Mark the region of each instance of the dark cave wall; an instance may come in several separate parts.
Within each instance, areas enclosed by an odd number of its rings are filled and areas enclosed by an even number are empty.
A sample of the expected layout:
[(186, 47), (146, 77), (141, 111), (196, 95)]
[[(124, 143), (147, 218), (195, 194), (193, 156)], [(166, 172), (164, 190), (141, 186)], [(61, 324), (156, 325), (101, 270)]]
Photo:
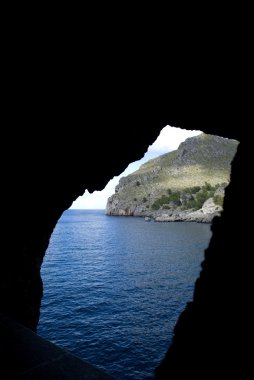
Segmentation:
[(248, 28), (250, 24), (241, 14), (239, 7), (235, 13), (229, 7), (213, 14), (211, 9), (200, 17), (197, 24), (188, 16), (192, 23), (186, 29), (183, 11), (179, 12), (177, 27), (171, 26), (176, 14), (164, 11), (165, 19), (159, 14), (159, 29), (157, 34), (154, 11), (151, 18), (145, 17), (145, 12), (135, 14), (138, 28), (129, 16), (126, 23), (112, 11), (113, 20), (96, 11), (92, 20), (92, 28), (86, 21), (52, 16), (52, 28), (44, 18), (41, 24), (36, 14), (32, 19), (28, 11), (28, 19), (11, 14), (11, 19), (4, 31), (4, 43), (8, 48), (3, 52), (2, 69), (3, 84), (1, 139), (1, 208), (2, 222), (0, 278), (0, 311), (35, 330), (38, 320), (42, 288), (40, 268), (52, 231), (62, 213), (86, 188), (90, 191), (102, 189), (113, 176), (121, 173), (129, 163), (140, 158), (165, 125), (201, 130), (207, 133), (238, 139), (240, 143), (232, 174), (232, 181), (226, 192), (225, 209), (222, 218), (214, 220), (212, 241), (205, 254), (202, 273), (196, 284), (194, 298), (181, 315), (177, 324), (173, 344), (155, 375), (159, 378), (182, 378), (184, 373), (190, 378), (211, 378), (226, 377), (250, 378), (242, 373), (253, 373), (251, 360), (246, 343), (252, 342), (250, 335), (252, 324), (250, 308), (252, 296), (252, 266), (249, 262), (252, 232), (246, 222), (249, 212), (246, 206), (246, 170), (249, 166), (251, 151), (247, 142), (250, 125), (249, 115), (250, 105), (252, 62)]
[[(239, 368), (242, 363), (240, 359), (243, 341), (242, 337), (243, 325), (247, 329), (241, 310), (245, 310), (241, 297), (246, 287), (244, 276), (244, 263), (237, 253), (243, 251), (246, 239), (241, 230), (240, 226), (245, 217), (246, 209), (236, 206), (239, 202), (239, 197), (244, 197), (243, 180), (243, 169), (247, 163), (243, 128), (239, 128), (239, 120), (234, 113), (229, 120), (227, 107), (222, 111), (219, 94), (215, 103), (208, 104), (202, 97), (190, 104), (169, 100), (144, 95), (142, 104), (139, 103), (139, 93), (128, 102), (124, 102), (116, 96), (108, 99), (106, 103), (99, 102), (83, 105), (74, 102), (68, 103), (61, 98), (55, 103), (53, 109), (48, 100), (42, 99), (41, 103), (34, 102), (28, 107), (18, 107), (13, 121), (21, 120), (26, 122), (27, 126), (14, 131), (10, 128), (3, 136), (2, 142), (8, 149), (3, 163), (2, 180), (4, 190), (2, 214), (5, 222), (5, 228), (2, 235), (2, 248), (0, 274), (0, 310), (32, 329), (36, 330), (42, 293), (42, 285), (40, 275), (40, 267), (52, 232), (63, 211), (68, 208), (75, 199), (85, 191), (101, 190), (112, 177), (121, 173), (129, 163), (142, 157), (148, 146), (153, 143), (162, 128), (167, 124), (188, 129), (199, 129), (207, 133), (233, 138), (241, 141), (233, 167), (232, 182), (226, 192), (225, 209), (222, 218), (215, 220), (212, 227), (214, 234), (204, 262), (201, 276), (196, 285), (194, 299), (182, 314), (176, 327), (173, 344), (156, 374), (158, 378), (165, 378), (176, 373), (184, 372), (188, 369), (189, 373), (200, 374), (204, 368), (213, 368), (214, 372), (220, 367), (228, 370), (232, 365), (223, 355), (226, 349)], [(234, 108), (234, 101), (229, 108)]]
[(202, 270), (196, 282), (193, 301), (188, 303), (175, 326), (173, 342), (160, 366), (156, 370), (156, 379), (176, 378), (181, 378), (188, 373), (198, 378), (213, 378), (233, 376), (234, 375), (240, 378), (247, 378), (250, 364), (250, 354), (246, 339), (251, 333), (250, 314), (250, 307), (246, 297), (251, 287), (245, 253), (248, 249), (249, 229), (246, 223), (246, 210), (241, 201), (246, 193), (246, 189), (243, 185), (246, 179), (246, 173), (242, 168), (247, 167), (249, 158), (244, 143), (240, 143), (237, 153), (232, 164), (231, 182), (226, 189), (224, 205), (224, 210), (221, 216), (214, 218), (211, 228), (213, 233), (209, 246), (205, 252), (205, 259), (202, 264)]

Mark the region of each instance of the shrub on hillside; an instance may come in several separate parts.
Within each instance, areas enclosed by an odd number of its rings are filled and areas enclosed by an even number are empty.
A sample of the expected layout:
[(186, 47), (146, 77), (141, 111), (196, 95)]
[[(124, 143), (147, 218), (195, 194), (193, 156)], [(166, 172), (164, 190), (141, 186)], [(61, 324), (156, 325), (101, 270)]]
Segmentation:
[(215, 195), (213, 198), (213, 200), (215, 204), (220, 206), (223, 207), (223, 199), (224, 199), (223, 197), (219, 195)]

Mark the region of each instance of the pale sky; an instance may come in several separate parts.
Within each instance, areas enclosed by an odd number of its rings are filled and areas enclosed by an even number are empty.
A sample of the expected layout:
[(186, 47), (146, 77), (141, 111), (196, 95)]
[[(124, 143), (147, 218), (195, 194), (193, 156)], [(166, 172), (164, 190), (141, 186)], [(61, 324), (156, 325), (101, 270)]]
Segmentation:
[(135, 171), (144, 163), (151, 159), (163, 154), (177, 149), (180, 143), (187, 139), (186, 138), (198, 135), (203, 132), (194, 130), (195, 131), (186, 130), (169, 126), (165, 126), (161, 131), (160, 134), (154, 143), (148, 147), (148, 149), (144, 156), (141, 160), (130, 163), (123, 173), (118, 176), (113, 177), (102, 191), (95, 191), (91, 194), (86, 190), (83, 196), (78, 197), (77, 200), (72, 203), (71, 209), (105, 209), (106, 207), (107, 199), (115, 192), (115, 188), (118, 183), (120, 178), (128, 175)]

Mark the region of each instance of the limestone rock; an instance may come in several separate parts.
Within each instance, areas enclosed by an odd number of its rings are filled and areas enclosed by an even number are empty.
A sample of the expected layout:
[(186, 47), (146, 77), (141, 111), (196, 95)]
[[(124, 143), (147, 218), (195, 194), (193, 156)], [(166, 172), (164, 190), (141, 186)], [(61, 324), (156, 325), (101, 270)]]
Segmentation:
[(213, 216), (219, 214), (223, 208), (214, 204), (212, 197), (216, 195), (223, 198), (225, 186), (228, 184), (230, 175), (230, 165), (237, 148), (238, 142), (220, 137), (211, 135), (202, 134), (185, 140), (177, 150), (163, 155), (151, 160), (144, 164), (135, 172), (126, 177), (122, 177), (115, 189), (115, 193), (107, 200), (106, 215), (143, 216), (151, 217), (158, 221), (179, 221), (183, 220), (194, 221), (210, 221)]

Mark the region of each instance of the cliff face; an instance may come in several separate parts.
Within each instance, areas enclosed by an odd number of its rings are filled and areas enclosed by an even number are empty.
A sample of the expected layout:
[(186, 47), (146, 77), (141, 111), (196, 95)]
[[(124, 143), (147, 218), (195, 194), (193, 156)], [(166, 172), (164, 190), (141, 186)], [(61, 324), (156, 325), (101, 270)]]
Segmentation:
[(195, 137), (189, 138), (181, 144), (177, 150), (168, 153), (149, 161), (140, 167), (137, 171), (126, 177), (122, 177), (115, 189), (115, 194), (108, 199), (106, 210), (107, 215), (149, 216), (158, 221), (172, 221), (181, 220), (210, 222), (214, 216), (219, 214), (222, 208), (225, 186), (229, 183), (230, 173), (230, 164), (236, 152), (238, 141), (202, 133), (204, 134)]

